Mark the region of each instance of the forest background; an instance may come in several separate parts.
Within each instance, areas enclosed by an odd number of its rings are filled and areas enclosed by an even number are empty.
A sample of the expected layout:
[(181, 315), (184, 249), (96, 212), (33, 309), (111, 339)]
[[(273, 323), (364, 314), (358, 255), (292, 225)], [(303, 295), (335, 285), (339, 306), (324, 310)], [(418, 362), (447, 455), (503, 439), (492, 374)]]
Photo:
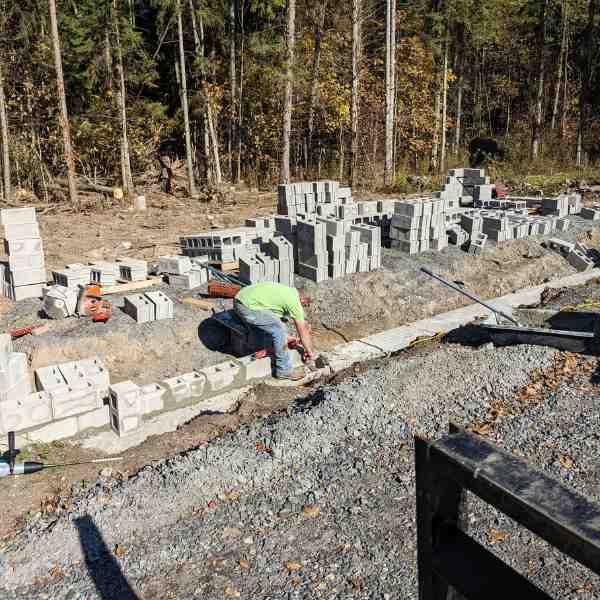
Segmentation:
[(0, 0), (0, 137), (3, 198), (9, 202), (17, 190), (28, 190), (44, 198), (59, 196), (76, 203), (78, 188), (84, 184), (120, 186), (128, 197), (158, 168), (163, 173), (179, 163), (185, 171), (187, 191), (194, 198), (201, 188), (242, 181), (264, 188), (292, 180), (336, 178), (366, 189), (402, 190), (412, 175), (443, 173), (449, 166), (467, 164), (469, 143), (475, 138), (493, 139), (500, 149), (490, 157), (505, 173), (591, 172), (600, 158), (599, 14), (597, 0), (247, 0)]

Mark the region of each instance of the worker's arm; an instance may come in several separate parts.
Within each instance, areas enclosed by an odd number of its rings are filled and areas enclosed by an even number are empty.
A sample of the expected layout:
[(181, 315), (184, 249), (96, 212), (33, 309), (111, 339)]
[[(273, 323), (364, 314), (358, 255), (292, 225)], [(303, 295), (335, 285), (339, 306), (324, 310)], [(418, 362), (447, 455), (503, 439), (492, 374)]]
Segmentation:
[(294, 324), (299, 336), (303, 347), (305, 351), (305, 358), (307, 361), (312, 359), (314, 357), (314, 353), (310, 331), (309, 325), (304, 321), (294, 320)]

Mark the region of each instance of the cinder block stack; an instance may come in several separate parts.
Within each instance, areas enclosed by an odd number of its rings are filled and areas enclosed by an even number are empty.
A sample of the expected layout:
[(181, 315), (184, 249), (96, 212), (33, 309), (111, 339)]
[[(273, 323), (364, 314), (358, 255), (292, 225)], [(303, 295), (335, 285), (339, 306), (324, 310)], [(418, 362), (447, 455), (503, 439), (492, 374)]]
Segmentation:
[(561, 218), (569, 215), (569, 196), (563, 194), (553, 198), (543, 198), (542, 201), (541, 214), (557, 216)]
[(169, 285), (176, 287), (181, 287), (187, 289), (193, 289), (202, 285), (208, 282), (208, 271), (205, 266), (194, 262), (187, 256), (164, 256), (159, 258), (159, 264), (158, 266), (159, 272), (166, 275)]
[(600, 205), (594, 205), (590, 207), (582, 207), (580, 212), (581, 216), (585, 219), (591, 220), (593, 221), (600, 220)]
[(18, 209), (1, 209), (0, 214), (0, 221), (4, 228), (4, 245), (8, 260), (4, 263), (3, 276), (3, 293), (15, 301), (42, 296), (42, 289), (46, 282), (46, 273), (42, 242), (34, 208), (20, 208)]
[(3, 333), (0, 337), (0, 431), (4, 434), (14, 425), (15, 415), (20, 412), (20, 408), (27, 400), (33, 389), (28, 370), (27, 354), (14, 352), (13, 349), (11, 336)]
[(395, 206), (395, 213), (392, 218), (390, 234), (392, 247), (397, 248), (409, 254), (415, 254), (433, 249), (437, 251), (447, 246), (448, 240), (446, 233), (446, 221), (444, 207), (446, 200), (441, 197), (432, 199), (427, 198), (396, 201)]
[(119, 278), (120, 276), (120, 269), (118, 264), (116, 263), (104, 261), (99, 261), (91, 263), (90, 273), (92, 282), (105, 286), (114, 286)]
[(119, 273), (120, 279), (133, 282), (146, 280), (148, 272), (147, 262), (143, 260), (128, 258), (117, 258), (117, 262), (119, 269)]
[(67, 264), (63, 270), (52, 272), (54, 283), (57, 285), (69, 288), (75, 288), (89, 284), (92, 280), (91, 275), (91, 267), (80, 263)]
[(300, 275), (316, 282), (320, 282), (328, 279), (328, 262), (329, 258), (327, 250), (327, 235), (326, 224), (322, 221), (318, 221), (315, 217), (298, 218), (296, 229), (298, 260), (297, 270)]

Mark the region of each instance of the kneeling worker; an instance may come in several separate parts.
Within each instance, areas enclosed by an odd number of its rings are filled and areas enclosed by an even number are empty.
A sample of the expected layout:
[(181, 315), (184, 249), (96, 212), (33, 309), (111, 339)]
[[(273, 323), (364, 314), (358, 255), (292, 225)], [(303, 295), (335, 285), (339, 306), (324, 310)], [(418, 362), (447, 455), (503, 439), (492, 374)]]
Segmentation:
[(305, 352), (305, 361), (311, 360), (313, 356), (312, 342), (309, 327), (305, 320), (303, 304), (308, 304), (308, 299), (294, 288), (282, 284), (269, 282), (263, 282), (243, 287), (234, 299), (234, 309), (238, 316), (246, 323), (258, 329), (271, 337), (275, 358), (275, 377), (279, 379), (285, 379), (296, 381), (304, 378), (305, 374), (303, 369), (293, 369), (286, 348), (288, 335), (287, 330), (280, 320), (285, 317), (292, 319)]

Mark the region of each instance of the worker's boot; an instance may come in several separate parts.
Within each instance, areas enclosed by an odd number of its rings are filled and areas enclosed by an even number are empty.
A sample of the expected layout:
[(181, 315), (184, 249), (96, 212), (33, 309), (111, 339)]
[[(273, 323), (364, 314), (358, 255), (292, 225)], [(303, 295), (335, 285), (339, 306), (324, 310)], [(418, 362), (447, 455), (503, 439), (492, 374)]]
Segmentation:
[(305, 378), (306, 374), (303, 368), (298, 368), (290, 371), (286, 373), (280, 374), (276, 374), (275, 377), (276, 379), (294, 381), (299, 381)]

